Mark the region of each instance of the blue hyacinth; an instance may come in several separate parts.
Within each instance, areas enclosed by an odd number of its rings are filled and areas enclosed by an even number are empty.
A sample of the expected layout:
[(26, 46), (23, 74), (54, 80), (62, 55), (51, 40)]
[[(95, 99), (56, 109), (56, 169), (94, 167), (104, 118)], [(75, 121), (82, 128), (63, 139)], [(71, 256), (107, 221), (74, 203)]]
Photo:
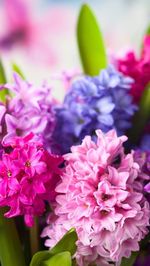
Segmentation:
[(140, 144), (140, 149), (143, 151), (150, 151), (150, 134), (144, 134), (142, 137)]
[(68, 152), (71, 146), (80, 143), (85, 135), (90, 135), (94, 138), (95, 129), (100, 129), (106, 132), (113, 128), (117, 130), (118, 135), (124, 134), (127, 129), (131, 126), (131, 118), (138, 107), (132, 103), (132, 97), (129, 93), (130, 88), (133, 81), (132, 79), (124, 76), (110, 65), (106, 70), (102, 70), (99, 76), (93, 77), (82, 77), (74, 82), (72, 86), (66, 95), (62, 106), (58, 107), (56, 110), (56, 125), (55, 130), (53, 136), (55, 144), (57, 143), (58, 150), (62, 153)]

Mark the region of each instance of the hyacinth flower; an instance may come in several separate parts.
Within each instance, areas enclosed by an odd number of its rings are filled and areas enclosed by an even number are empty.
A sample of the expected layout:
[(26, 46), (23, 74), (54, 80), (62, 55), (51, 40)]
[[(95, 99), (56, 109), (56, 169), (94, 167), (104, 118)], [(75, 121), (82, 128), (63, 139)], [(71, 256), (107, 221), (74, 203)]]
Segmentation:
[(139, 257), (134, 265), (135, 266), (149, 266), (150, 259), (150, 255), (144, 256), (145, 254), (143, 256)]
[(1, 158), (0, 163), (0, 206), (4, 207), (8, 206), (10, 208), (4, 216), (8, 218), (15, 217), (19, 215), (23, 215), (25, 222), (27, 226), (33, 226), (35, 216), (41, 216), (45, 210), (45, 201), (54, 202), (56, 194), (55, 189), (56, 184), (59, 180), (59, 178), (61, 171), (59, 167), (63, 160), (60, 156), (53, 155), (44, 150), (42, 144), (34, 139), (34, 135), (32, 133), (24, 137), (16, 137), (12, 139), (8, 144), (3, 147), (4, 151)]
[(136, 150), (134, 156), (136, 160), (140, 165), (141, 169), (141, 178), (143, 182), (144, 186), (144, 191), (147, 195), (150, 201), (150, 196), (146, 193), (150, 193), (150, 149), (148, 150), (143, 150), (143, 151), (139, 149), (140, 150)]
[(0, 120), (1, 124), (1, 128), (0, 137), (1, 141), (5, 143), (9, 142), (12, 137), (16, 136), (23, 136), (31, 132), (35, 133), (36, 135), (42, 142), (47, 149), (50, 150), (51, 137), (55, 123), (55, 117), (54, 106), (56, 105), (56, 101), (52, 98), (51, 89), (45, 84), (38, 88), (22, 79), (16, 72), (14, 75), (14, 84), (6, 84), (2, 86), (5, 87), (13, 94), (13, 98), (8, 98), (6, 105), (0, 105), (1, 115)]
[[(32, 6), (33, 2), (25, 0), (5, 0), (2, 6), (2, 11), (4, 18), (3, 24), (5, 25), (5, 31), (1, 33), (0, 38), (0, 50), (3, 52), (8, 52), (16, 48), (23, 48), (32, 59), (33, 60), (40, 62), (47, 65), (52, 65), (57, 63), (58, 57), (57, 59), (56, 49), (50, 41), (48, 43), (47, 36), (51, 34), (50, 26), (51, 24), (51, 14), (44, 14), (42, 19), (35, 16), (34, 11), (33, 13)], [(49, 22), (49, 28), (47, 26)], [(52, 26), (56, 28), (54, 24)], [(46, 19), (46, 24), (45, 22)]]
[[(63, 160), (60, 156), (53, 155), (44, 150), (43, 146), (39, 141), (35, 141), (35, 136), (31, 133), (23, 138), (19, 137), (14, 137), (7, 145), (3, 145), (3, 151), (1, 152), (0, 167), (0, 241), (1, 245), (0, 256), (0, 261), (2, 266), (17, 266), (19, 265), (24, 266), (26, 265), (23, 252), (22, 245), (21, 245), (13, 218), (20, 215), (24, 217), (25, 224), (29, 227), (33, 226), (35, 217), (42, 215), (45, 210), (46, 202), (53, 204), (56, 194), (55, 187), (60, 178), (61, 171), (59, 167)], [(30, 238), (31, 251), (34, 252), (38, 246), (38, 229), (37, 226), (30, 230), (31, 237)], [(21, 232), (23, 232), (24, 228), (21, 228)]]
[[(145, 149), (144, 145), (142, 150), (139, 149), (135, 151), (134, 156), (135, 161), (140, 165), (141, 172), (139, 176), (139, 180), (137, 181), (140, 181), (138, 190), (139, 189), (143, 189), (143, 193), (150, 205), (150, 147), (148, 151), (148, 147)], [(148, 266), (150, 257), (149, 258), (150, 245), (149, 240), (147, 241), (145, 241), (145, 246), (143, 252), (140, 253), (136, 261), (135, 266)], [(146, 142), (145, 143), (146, 145)]]
[(150, 149), (150, 134), (144, 134), (142, 137), (140, 145), (140, 149), (143, 151), (149, 151)]
[(74, 80), (80, 76), (81, 75), (82, 75), (81, 71), (80, 71), (76, 69), (71, 69), (73, 70), (62, 71), (61, 73), (53, 75), (52, 76), (51, 78), (55, 80), (56, 80), (60, 81), (63, 85), (64, 86), (64, 90), (65, 92), (68, 91), (73, 81)]
[(97, 139), (95, 143), (89, 135), (85, 137), (81, 145), (71, 147), (71, 153), (64, 155), (66, 165), (61, 177), (61, 182), (57, 185), (56, 190), (58, 194), (56, 198), (57, 205), (54, 211), (56, 216), (52, 218), (52, 214), (48, 220), (49, 224), (42, 233), (50, 238), (46, 240), (46, 246), (51, 247), (56, 244), (65, 232), (75, 226), (78, 236), (76, 258), (78, 266), (92, 265), (103, 266), (113, 262), (120, 266), (122, 258), (131, 256), (131, 251), (139, 251), (139, 241), (144, 238), (148, 231), (150, 209), (149, 204), (142, 192), (141, 182), (139, 181), (142, 170), (134, 158), (134, 154), (130, 153), (126, 155), (124, 152), (123, 143), (127, 140), (126, 136), (117, 137), (115, 130), (110, 131), (105, 134), (100, 130), (96, 130)]
[(101, 71), (99, 76), (92, 77), (88, 76), (82, 77), (74, 81), (70, 89), (66, 94), (63, 104), (60, 107), (56, 108), (56, 125), (54, 130), (53, 137), (55, 149), (57, 148), (57, 152), (61, 151), (61, 153), (68, 152), (71, 146), (80, 142), (84, 136), (88, 134), (94, 137), (95, 133), (95, 129), (100, 128), (104, 132), (106, 132), (114, 127), (119, 135), (125, 132), (131, 125), (131, 119), (137, 108), (132, 102), (132, 96), (128, 94), (133, 82), (133, 79), (124, 76), (113, 67), (111, 65), (106, 69)]
[(148, 35), (144, 37), (142, 50), (140, 56), (136, 56), (135, 52), (133, 51), (129, 51), (124, 57), (120, 58), (119, 58), (117, 62), (119, 71), (120, 71), (124, 74), (134, 79), (134, 83), (132, 84), (131, 93), (132, 96), (135, 103), (139, 103), (142, 94), (147, 85), (150, 81), (150, 36)]

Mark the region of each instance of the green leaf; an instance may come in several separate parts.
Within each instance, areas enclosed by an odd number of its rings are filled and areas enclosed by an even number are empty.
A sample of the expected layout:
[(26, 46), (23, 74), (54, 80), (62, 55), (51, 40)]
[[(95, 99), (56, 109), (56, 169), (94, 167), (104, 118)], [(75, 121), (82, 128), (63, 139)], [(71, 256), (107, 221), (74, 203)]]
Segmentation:
[(54, 255), (49, 252), (51, 251), (43, 251), (36, 253), (33, 257), (32, 262), (31, 260), (30, 266), (58, 266), (62, 265), (65, 266), (71, 266), (72, 264), (71, 260), (71, 256), (70, 252), (67, 251), (59, 253)]
[(90, 76), (98, 75), (101, 69), (103, 69), (107, 67), (107, 59), (103, 38), (98, 25), (95, 17), (92, 11), (88, 5), (84, 4), (81, 8), (78, 19), (77, 28), (77, 33), (78, 45), (81, 59), (85, 74), (92, 75)]
[(6, 77), (3, 65), (1, 59), (0, 62), (0, 84), (2, 84), (6, 83)]
[(46, 250), (44, 251), (40, 251), (35, 254), (32, 258), (30, 265), (31, 266), (41, 266), (44, 261), (48, 259), (52, 256), (50, 253), (50, 251)]
[(129, 140), (133, 142), (132, 143), (136, 144), (138, 141), (148, 121), (150, 117), (150, 84), (149, 84), (146, 89), (145, 89), (141, 98), (140, 104), (139, 105), (139, 109), (135, 115), (133, 121), (133, 125), (130, 131), (129, 132), (128, 137), (129, 135)]
[(132, 254), (129, 259), (125, 258), (124, 257), (121, 263), (121, 266), (133, 266), (134, 263), (139, 253), (137, 252), (132, 252)]
[(150, 25), (149, 25), (146, 30), (145, 35), (150, 35)]
[(69, 251), (71, 254), (72, 256), (76, 251), (76, 244), (77, 238), (78, 240), (77, 234), (74, 228), (73, 228), (69, 230), (56, 245), (52, 248), (50, 252), (52, 253), (50, 254), (54, 254), (59, 253), (65, 251)]
[(18, 232), (16, 227), (15, 222), (12, 218), (10, 219), (4, 217), (4, 213), (9, 210), (1, 208), (0, 211), (0, 260), (1, 266), (25, 266), (25, 261), (23, 252), (19, 237)]
[(48, 260), (52, 257), (59, 253), (61, 253), (67, 251), (72, 255), (76, 252), (76, 242), (78, 238), (77, 239), (77, 234), (74, 228), (73, 228), (69, 230), (55, 246), (50, 250), (46, 251), (42, 251), (38, 252), (33, 256), (31, 261), (30, 266), (41, 266), (45, 265), (43, 263)]
[(53, 256), (48, 260), (43, 262), (41, 265), (42, 266), (70, 266), (72, 265), (71, 256), (70, 252), (66, 251), (67, 252), (64, 252), (57, 254)]
[[(0, 61), (0, 85), (4, 84), (8, 81), (6, 81), (6, 77), (3, 65), (1, 59)], [(7, 93), (8, 95), (8, 90), (7, 89), (3, 89), (1, 90), (0, 91), (0, 101), (4, 102), (6, 98)]]
[(13, 71), (14, 71), (19, 74), (22, 78), (23, 79), (25, 79), (25, 77), (19, 66), (15, 63), (12, 63), (12, 67)]

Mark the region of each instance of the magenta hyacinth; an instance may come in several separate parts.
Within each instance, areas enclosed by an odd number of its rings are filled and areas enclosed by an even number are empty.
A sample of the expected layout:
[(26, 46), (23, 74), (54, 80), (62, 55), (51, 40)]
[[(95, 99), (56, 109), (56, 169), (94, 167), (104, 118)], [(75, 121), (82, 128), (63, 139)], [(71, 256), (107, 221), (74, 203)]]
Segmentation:
[(109, 265), (110, 262), (115, 262), (115, 265), (120, 265), (122, 257), (130, 257), (132, 251), (139, 251), (139, 242), (148, 232), (150, 210), (148, 201), (144, 197), (141, 190), (137, 189), (138, 185), (138, 176), (141, 172), (140, 167), (134, 160), (133, 153), (127, 154), (124, 153), (123, 143), (127, 140), (126, 136), (117, 137), (116, 132), (113, 130), (105, 134), (100, 130), (96, 130), (97, 141), (93, 142), (90, 136), (85, 137), (81, 145), (71, 147), (71, 153), (64, 155), (66, 162), (66, 167), (61, 177), (61, 181), (56, 188), (58, 194), (56, 198), (57, 204), (55, 211), (55, 217), (50, 216), (48, 220), (49, 225), (44, 230), (42, 236), (47, 236), (50, 238), (46, 240), (46, 246), (51, 247), (61, 238), (66, 231), (75, 226), (78, 236), (77, 247), (77, 251), (75, 255), (77, 261), (77, 265), (82, 266), (93, 264), (99, 266)]
[(42, 215), (45, 210), (45, 201), (52, 202), (54, 201), (56, 195), (55, 188), (56, 184), (59, 180), (61, 171), (59, 168), (59, 165), (62, 161), (62, 157), (50, 154), (45, 150), (43, 148), (42, 144), (34, 141), (34, 135), (31, 133), (23, 138), (19, 137), (13, 138), (10, 143), (5, 146), (0, 163), (0, 206), (3, 207), (9, 206), (10, 210), (4, 215), (9, 218), (14, 217), (19, 215), (23, 215), (25, 222), (27, 226), (32, 226), (34, 222), (34, 216), (38, 216)]
[(139, 59), (136, 55), (134, 51), (130, 51), (126, 54), (124, 58), (119, 58), (118, 61), (118, 69), (124, 74), (134, 79), (134, 82), (131, 89), (131, 94), (135, 103), (139, 103), (140, 100), (143, 92), (146, 87), (150, 81), (150, 36), (148, 35), (144, 37), (143, 44), (143, 48)]

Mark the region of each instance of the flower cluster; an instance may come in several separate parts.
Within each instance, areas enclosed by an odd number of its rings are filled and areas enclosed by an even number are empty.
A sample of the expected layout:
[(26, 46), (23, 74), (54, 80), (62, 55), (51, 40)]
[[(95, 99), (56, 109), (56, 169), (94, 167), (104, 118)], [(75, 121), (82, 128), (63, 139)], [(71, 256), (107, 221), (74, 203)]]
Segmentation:
[(12, 137), (17, 136), (23, 136), (31, 132), (37, 135), (41, 140), (46, 148), (50, 150), (51, 135), (54, 127), (55, 121), (55, 116), (54, 111), (55, 101), (52, 97), (50, 88), (48, 88), (45, 84), (39, 88), (35, 87), (27, 82), (21, 79), (21, 78), (18, 74), (14, 74), (14, 84), (5, 84), (5, 87), (11, 91), (14, 94), (12, 98), (8, 100), (7, 106), (0, 106), (1, 110), (1, 140), (4, 136), (4, 142), (9, 141)]
[(0, 162), (0, 207), (10, 206), (10, 210), (4, 215), (8, 218), (20, 215), (24, 215), (25, 222), (28, 226), (32, 226), (34, 221), (34, 216), (42, 215), (45, 209), (45, 200), (49, 202), (53, 202), (56, 195), (55, 188), (56, 183), (59, 181), (59, 177), (61, 170), (59, 169), (59, 165), (62, 161), (62, 157), (50, 154), (45, 150), (43, 148), (42, 144), (38, 142), (35, 142), (33, 134), (29, 134), (23, 138), (19, 137), (13, 138), (4, 148)]
[[(0, 244), (4, 239), (5, 245), (1, 245), (0, 260), (0, 265), (7, 266), (8, 252), (13, 265), (25, 265), (24, 260), (28, 262), (31, 258), (30, 265), (45, 265), (52, 264), (84, 266), (121, 266), (125, 264), (137, 266), (148, 266), (150, 257), (150, 107), (150, 27), (144, 39), (139, 56), (132, 49), (123, 56), (119, 57), (106, 52), (101, 32), (99, 32), (97, 22), (88, 5), (84, 4), (81, 9), (78, 22), (78, 44), (84, 73), (75, 70), (62, 72), (51, 76), (53, 86), (55, 81), (59, 82), (62, 90), (59, 99), (64, 93), (64, 100), (58, 101), (53, 96), (53, 92), (45, 81), (40, 88), (26, 81), (17, 66), (12, 67), (19, 73), (14, 73), (12, 84), (6, 80), (2, 62), (0, 62), (0, 131), (0, 222), (1, 229)], [(24, 2), (20, 6), (19, 0), (5, 0), (9, 16), (10, 30), (0, 37), (0, 50), (8, 50), (15, 44), (19, 45), (22, 43), (29, 48), (33, 47), (33, 38), (39, 40), (39, 31), (43, 35), (42, 28), (36, 29), (29, 17)], [(89, 27), (89, 23), (92, 23), (91, 32), (93, 40), (97, 40), (101, 47), (99, 56), (94, 61), (92, 47), (84, 51), (87, 40), (80, 37), (80, 32), (84, 33), (85, 27)], [(38, 238), (37, 231), (42, 231), (41, 237), (46, 238), (45, 246), (53, 249), (49, 252), (44, 250), (30, 258), (44, 242)], [(41, 62), (50, 62), (56, 59), (48, 55), (49, 49), (44, 45), (42, 52)], [(24, 243), (29, 252), (23, 252), (25, 227), (33, 227)], [(12, 232), (7, 225), (8, 221), (4, 217), (11, 218), (13, 226)], [(35, 48), (31, 57), (35, 59), (39, 54)], [(39, 222), (34, 228), (34, 221), (37, 216)], [(13, 219), (17, 217), (16, 229)], [(24, 218), (23, 230), (20, 229)], [(19, 228), (20, 243), (17, 234)], [(18, 12), (18, 18), (14, 18)], [(106, 62), (111, 62), (110, 66)], [(42, 229), (46, 222), (46, 227)]]
[[(148, 193), (150, 193), (150, 151), (145, 151), (137, 150), (136, 152), (135, 150), (134, 157), (135, 159), (138, 163), (140, 165), (141, 173), (139, 176), (141, 178), (141, 182), (140, 182), (142, 186), (142, 182), (144, 185), (144, 191)], [(149, 198), (149, 203), (150, 201), (150, 196), (148, 195), (147, 197)]]
[(6, 110), (6, 106), (4, 104), (0, 103), (0, 145), (1, 147), (1, 143), (4, 137), (7, 133), (6, 125), (4, 120), (5, 120), (4, 116), (5, 117)]
[(143, 44), (143, 47), (142, 52), (140, 58), (137, 58), (134, 52), (135, 51), (131, 51), (126, 54), (125, 57), (118, 60), (118, 67), (120, 71), (124, 74), (133, 78), (134, 80), (134, 82), (131, 89), (131, 95), (132, 95), (135, 102), (137, 103), (139, 102), (144, 89), (145, 89), (146, 86), (150, 81), (150, 36), (145, 36)]
[(56, 109), (56, 126), (54, 130), (53, 137), (55, 149), (64, 153), (69, 151), (71, 146), (80, 143), (84, 136), (87, 135), (95, 136), (95, 130), (99, 128), (105, 133), (114, 127), (119, 135), (125, 132), (125, 130), (129, 128), (131, 124), (130, 121), (134, 113), (137, 108), (132, 102), (132, 98), (129, 94), (129, 91), (133, 82), (131, 78), (126, 77), (116, 70), (110, 65), (106, 70), (102, 70), (99, 76), (93, 77), (83, 77), (75, 81), (66, 95), (64, 101), (62, 105)]
[(148, 132), (143, 135), (142, 136), (140, 143), (140, 149), (144, 151), (149, 151), (150, 149), (150, 127), (149, 130), (149, 134)]
[(81, 145), (71, 147), (71, 152), (63, 156), (66, 161), (66, 167), (61, 177), (62, 181), (57, 185), (56, 190), (58, 194), (56, 198), (57, 204), (55, 211), (56, 216), (55, 220), (49, 222), (50, 225), (43, 231), (43, 236), (48, 235), (50, 239), (46, 240), (46, 246), (52, 247), (63, 235), (70, 228), (75, 227), (77, 231), (78, 237), (76, 257), (78, 266), (92, 265), (90, 263), (96, 264), (97, 266), (108, 265), (113, 262), (120, 264), (122, 257), (130, 257), (132, 251), (139, 251), (139, 241), (147, 234), (148, 230), (150, 210), (148, 201), (144, 197), (141, 190), (139, 190), (139, 176), (141, 173), (140, 165), (134, 160), (133, 153), (125, 154), (123, 147), (123, 142), (127, 140), (126, 136), (117, 137), (115, 130), (112, 130), (105, 134), (100, 130), (96, 131), (97, 138), (96, 142), (92, 141), (90, 136), (85, 137)]

